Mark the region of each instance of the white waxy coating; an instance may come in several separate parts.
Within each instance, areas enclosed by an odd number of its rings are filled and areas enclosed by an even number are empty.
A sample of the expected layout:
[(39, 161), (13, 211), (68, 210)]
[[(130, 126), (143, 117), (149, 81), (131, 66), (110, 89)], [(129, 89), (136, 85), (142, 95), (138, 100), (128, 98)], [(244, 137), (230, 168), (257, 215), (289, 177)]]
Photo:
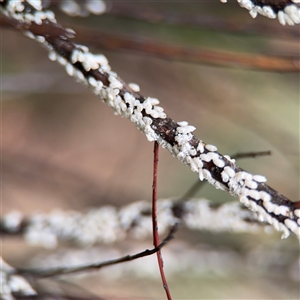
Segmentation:
[(295, 25), (294, 24), (294, 23), (290, 16), (288, 16), (290, 15), (285, 13), (284, 15), (286, 23), (291, 26)]
[(279, 207), (278, 205), (274, 211), (274, 214), (279, 215), (287, 216), (289, 212), (289, 207), (281, 205)]
[(216, 166), (220, 168), (223, 168), (225, 165), (225, 163), (221, 158), (217, 157), (218, 158), (213, 158), (213, 161)]
[(290, 231), (288, 230), (284, 224), (280, 223), (279, 224), (280, 231), (281, 231), (283, 232), (281, 237), (282, 239), (286, 238), (290, 235)]
[[(193, 172), (198, 172), (198, 168), (199, 169), (197, 165), (196, 164), (193, 159), (190, 159), (189, 161), (190, 167)], [(188, 159), (187, 160), (188, 162)]]
[(271, 201), (272, 198), (271, 195), (264, 191), (260, 191), (260, 197), (264, 202), (268, 202)]
[(211, 161), (211, 157), (209, 155), (205, 154), (201, 154), (200, 156), (201, 160), (205, 161), (206, 162), (210, 162)]
[(288, 6), (284, 9), (284, 10), (286, 14), (290, 17), (295, 24), (299, 24), (300, 22), (300, 8), (298, 8), (294, 5), (290, 5)]
[(259, 200), (260, 199), (260, 195), (259, 191), (253, 190), (249, 190), (249, 196), (255, 200)]
[(241, 171), (240, 171), (236, 173), (234, 177), (237, 182), (241, 182), (240, 181), (245, 179), (246, 177), (245, 173), (247, 172)]
[(249, 207), (252, 211), (256, 212), (257, 211), (257, 207), (258, 207), (256, 203), (255, 202), (250, 200), (249, 203)]
[(258, 14), (256, 10), (255, 9), (251, 9), (249, 12), (252, 18), (256, 18)]
[(205, 154), (211, 158), (211, 160), (216, 159), (220, 158), (219, 157), (219, 155), (217, 153), (213, 152), (207, 152), (209, 153)]
[(262, 183), (267, 181), (266, 177), (261, 175), (253, 175), (252, 179), (260, 183)]
[(205, 152), (204, 151), (204, 146), (202, 142), (199, 142), (198, 146), (197, 147), (197, 151), (199, 151), (201, 153)]
[(241, 196), (239, 199), (241, 203), (245, 205), (247, 207), (249, 207), (250, 203), (249, 199), (245, 196)]
[(97, 87), (98, 83), (97, 85), (97, 80), (93, 77), (90, 76), (88, 79), (89, 84), (94, 87)]
[(161, 115), (157, 112), (153, 110), (150, 112), (150, 115), (154, 118), (159, 118), (160, 116)]
[(198, 157), (194, 157), (196, 158), (193, 158), (193, 160), (199, 169), (202, 169), (203, 168), (203, 164), (202, 160)]
[(289, 228), (292, 232), (295, 232), (297, 230), (298, 226), (296, 222), (289, 219), (285, 219), (284, 223), (288, 229)]
[(271, 213), (278, 207), (277, 205), (272, 203), (273, 202), (263, 202), (263, 205), (269, 213)]
[(275, 19), (276, 17), (276, 15), (272, 8), (269, 6), (263, 6), (263, 8), (262, 8), (265, 14), (268, 18)]
[(286, 25), (285, 16), (284, 12), (283, 11), (279, 11), (278, 14), (278, 19), (280, 24), (282, 25)]
[(45, 43), (45, 37), (41, 36), (36, 36), (35, 40), (40, 43)]
[(217, 181), (216, 182), (215, 180), (214, 185), (216, 189), (226, 190), (226, 186)]
[(208, 170), (204, 169), (203, 168), (203, 172), (202, 170), (204, 178), (209, 181), (212, 177), (210, 172)]
[(97, 81), (97, 83), (96, 90), (100, 91), (102, 89), (103, 85), (104, 84), (100, 81)]
[(191, 156), (195, 156), (197, 153), (197, 152), (195, 148), (191, 148), (189, 151), (189, 153)]
[(258, 219), (260, 222), (265, 222), (266, 221), (265, 216), (265, 215), (258, 212), (257, 211)]
[(224, 171), (221, 172), (222, 180), (223, 182), (227, 183), (228, 182), (230, 178), (228, 174)]
[(115, 88), (121, 89), (123, 88), (123, 84), (114, 76), (110, 75), (108, 78), (108, 79), (110, 82), (110, 87), (114, 89)]
[(48, 55), (49, 59), (52, 61), (56, 61), (57, 59), (57, 55), (54, 51), (50, 51)]
[(189, 123), (185, 121), (181, 121), (176, 123), (180, 126), (187, 126), (188, 124)]
[(28, 3), (37, 10), (41, 10), (42, 8), (42, 4), (40, 0), (27, 0)]
[(245, 180), (245, 184), (248, 188), (252, 189), (256, 189), (258, 186), (256, 182), (252, 180), (247, 179)]
[(75, 48), (72, 52), (70, 59), (72, 64), (76, 63), (78, 60), (78, 55), (79, 51), (76, 49)]
[(75, 72), (75, 70), (73, 66), (71, 65), (73, 64), (67, 63), (66, 66), (66, 71), (69, 76), (73, 76)]
[(224, 157), (225, 158), (230, 161), (230, 162), (234, 164), (235, 163), (235, 159), (232, 158), (228, 155), (223, 155)]
[(209, 144), (206, 144), (205, 147), (208, 151), (212, 151), (213, 152), (217, 151), (217, 147), (213, 145)]
[(129, 83), (128, 86), (135, 92), (139, 92), (140, 90), (140, 88), (138, 84), (134, 83)]
[(203, 169), (199, 169), (198, 172), (199, 176), (199, 180), (201, 181), (205, 180), (204, 179)]
[(263, 222), (266, 221), (267, 218), (265, 217), (269, 214), (260, 206), (257, 206), (257, 212), (259, 219), (259, 220)]
[(273, 219), (271, 215), (267, 214), (265, 214), (266, 220), (268, 223), (272, 225), (273, 223)]
[(126, 103), (130, 104), (132, 107), (134, 104), (135, 99), (134, 96), (127, 92), (124, 94), (124, 99)]
[(224, 171), (227, 173), (230, 178), (234, 177), (235, 175), (235, 170), (232, 168), (228, 166), (226, 166), (225, 168), (224, 166)]
[(192, 132), (196, 129), (195, 127), (190, 125), (185, 125), (187, 126), (180, 126), (176, 128), (177, 132), (181, 133), (185, 134), (183, 133), (188, 133)]
[(147, 97), (144, 102), (144, 104), (148, 104), (149, 102), (151, 108), (152, 105), (153, 106), (157, 105), (161, 102), (156, 98), (151, 97)]
[(281, 223), (277, 222), (279, 221), (273, 218), (272, 220), (272, 224), (274, 228), (278, 231), (280, 231), (280, 229), (279, 224)]
[(37, 37), (30, 31), (25, 31), (23, 32), (25, 36), (29, 37), (30, 39), (34, 39)]
[(58, 55), (57, 58), (58, 63), (63, 66), (65, 66), (67, 64), (67, 60), (61, 56)]

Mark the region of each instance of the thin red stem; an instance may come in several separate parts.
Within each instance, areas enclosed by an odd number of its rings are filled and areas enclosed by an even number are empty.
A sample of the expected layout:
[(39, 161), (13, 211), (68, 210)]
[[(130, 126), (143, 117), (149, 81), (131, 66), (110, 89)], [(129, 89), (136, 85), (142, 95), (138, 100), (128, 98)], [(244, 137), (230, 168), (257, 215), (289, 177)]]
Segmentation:
[[(153, 243), (156, 248), (160, 243), (158, 231), (157, 218), (157, 205), (156, 207), (157, 199), (157, 176), (158, 164), (159, 144), (155, 140), (154, 145), (154, 159), (153, 176), (152, 197), (152, 214), (153, 236)], [(161, 251), (160, 249), (157, 253), (157, 258), (163, 286), (165, 290), (167, 297), (168, 300), (172, 300), (172, 298), (170, 292), (164, 272), (163, 265), (163, 261)]]

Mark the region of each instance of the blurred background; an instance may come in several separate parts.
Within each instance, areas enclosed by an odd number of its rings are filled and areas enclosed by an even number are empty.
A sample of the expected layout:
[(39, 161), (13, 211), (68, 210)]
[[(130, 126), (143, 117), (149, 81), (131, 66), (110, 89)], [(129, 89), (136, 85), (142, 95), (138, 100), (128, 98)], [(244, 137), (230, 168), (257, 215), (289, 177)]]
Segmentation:
[[(223, 155), (241, 152), (271, 150), (272, 156), (243, 159), (237, 163), (249, 172), (266, 176), (269, 185), (290, 199), (299, 202), (299, 73), (269, 70), (232, 61), (228, 64), (208, 61), (192, 62), (188, 54), (177, 59), (167, 51), (161, 55), (149, 53), (150, 45), (169, 45), (191, 49), (205, 49), (209, 52), (232, 53), (238, 57), (240, 53), (256, 57), (264, 55), (299, 61), (299, 28), (283, 27), (276, 21), (259, 16), (255, 20), (234, 1), (224, 5), (218, 1), (178, 2), (127, 1), (123, 2), (107, 2), (107, 11), (100, 16), (70, 17), (54, 6), (58, 22), (79, 32), (75, 40), (88, 46), (92, 52), (105, 54), (112, 68), (125, 81), (139, 84), (142, 95), (158, 98), (169, 117), (177, 121), (187, 121), (196, 127), (195, 135), (206, 143), (215, 144)], [(56, 209), (80, 211), (109, 204), (119, 207), (135, 201), (151, 199), (153, 146), (128, 120), (118, 117), (91, 92), (68, 76), (61, 66), (48, 60), (46, 49), (11, 28), (1, 27), (2, 173), (2, 215), (16, 209), (27, 215), (36, 212), (46, 213)], [(219, 234), (181, 229), (175, 240), (163, 250), (165, 269), (174, 299), (299, 299), (299, 245), (295, 236), (280, 241), (280, 233), (239, 234), (229, 233)], [(155, 256), (84, 276), (65, 276), (58, 280), (41, 280), (40, 284), (59, 284), (61, 290), (75, 290), (80, 287), (101, 297), (112, 299), (165, 299)], [(128, 240), (112, 245), (100, 245), (84, 249), (69, 245), (62, 245), (57, 249), (46, 249), (28, 246), (19, 236), (2, 238), (2, 253), (5, 260), (14, 266), (48, 266), (72, 259), (76, 262), (97, 261), (151, 248), (151, 239), (142, 241)], [(160, 150), (158, 198), (181, 197), (198, 177), (164, 150)], [(217, 202), (236, 201), (226, 193), (207, 185), (196, 194)], [(113, 41), (117, 36), (128, 40), (126, 48)], [(142, 44), (145, 50), (136, 48), (134, 42)]]

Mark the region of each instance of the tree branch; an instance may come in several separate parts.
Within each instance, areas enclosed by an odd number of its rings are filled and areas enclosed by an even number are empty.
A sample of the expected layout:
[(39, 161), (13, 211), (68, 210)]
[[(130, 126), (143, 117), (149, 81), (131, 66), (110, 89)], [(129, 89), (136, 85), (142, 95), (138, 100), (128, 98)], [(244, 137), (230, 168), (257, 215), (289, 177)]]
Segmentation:
[(43, 45), (49, 52), (49, 58), (58, 61), (66, 70), (68, 74), (74, 77), (77, 81), (89, 86), (96, 95), (113, 109), (115, 113), (131, 120), (139, 130), (143, 132), (149, 141), (157, 141), (162, 147), (167, 149), (174, 157), (190, 167), (193, 172), (198, 173), (200, 180), (205, 179), (217, 188), (227, 191), (232, 195), (238, 197), (241, 202), (250, 209), (258, 214), (259, 218), (273, 225), (275, 229), (283, 232), (282, 237), (287, 237), (291, 231), (300, 239), (300, 209), (292, 204), (294, 203), (266, 184), (266, 177), (259, 175), (252, 175), (236, 165), (234, 160), (227, 156), (220, 154), (215, 146), (206, 144), (191, 133), (196, 129), (186, 122), (177, 122), (166, 115), (162, 107), (158, 106), (159, 100), (154, 98), (141, 96), (137, 85), (128, 85), (111, 69), (106, 58), (102, 55), (93, 55), (86, 46), (76, 44), (70, 40), (74, 35), (74, 31), (65, 29), (56, 22), (53, 12), (49, 11), (43, 11), (39, 2), (33, 6), (32, 2), (6, 1), (0, 3), (2, 11), (9, 18), (16, 29), (25, 31), (25, 34)]

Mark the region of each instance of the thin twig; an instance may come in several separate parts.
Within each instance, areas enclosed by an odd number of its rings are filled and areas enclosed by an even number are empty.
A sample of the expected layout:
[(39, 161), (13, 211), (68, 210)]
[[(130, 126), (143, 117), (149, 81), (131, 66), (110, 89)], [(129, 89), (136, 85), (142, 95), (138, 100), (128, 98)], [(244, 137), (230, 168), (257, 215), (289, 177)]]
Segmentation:
[(18, 269), (13, 272), (17, 274), (28, 275), (35, 276), (41, 278), (49, 277), (58, 276), (75, 273), (86, 271), (98, 270), (105, 267), (117, 264), (134, 260), (157, 253), (163, 247), (172, 239), (174, 238), (174, 235), (177, 229), (176, 223), (170, 230), (166, 238), (157, 246), (150, 250), (148, 249), (133, 255), (127, 255), (119, 258), (106, 261), (102, 262), (88, 264), (79, 266), (69, 267), (61, 267), (42, 270), (40, 269)]
[(255, 158), (259, 156), (268, 156), (272, 155), (272, 152), (270, 151), (254, 151), (252, 152), (239, 152), (231, 156), (234, 159), (251, 158)]
[[(152, 215), (153, 237), (153, 243), (156, 248), (160, 243), (159, 238), (158, 230), (157, 217), (157, 209), (156, 205), (157, 201), (157, 180), (158, 164), (159, 148), (159, 144), (155, 140), (154, 145), (154, 153), (153, 174), (152, 196)], [(165, 274), (164, 275), (163, 260), (162, 255), (160, 250), (155, 254), (157, 254), (157, 258), (163, 286), (165, 290), (167, 297), (168, 300), (172, 300), (171, 294), (168, 285)]]

